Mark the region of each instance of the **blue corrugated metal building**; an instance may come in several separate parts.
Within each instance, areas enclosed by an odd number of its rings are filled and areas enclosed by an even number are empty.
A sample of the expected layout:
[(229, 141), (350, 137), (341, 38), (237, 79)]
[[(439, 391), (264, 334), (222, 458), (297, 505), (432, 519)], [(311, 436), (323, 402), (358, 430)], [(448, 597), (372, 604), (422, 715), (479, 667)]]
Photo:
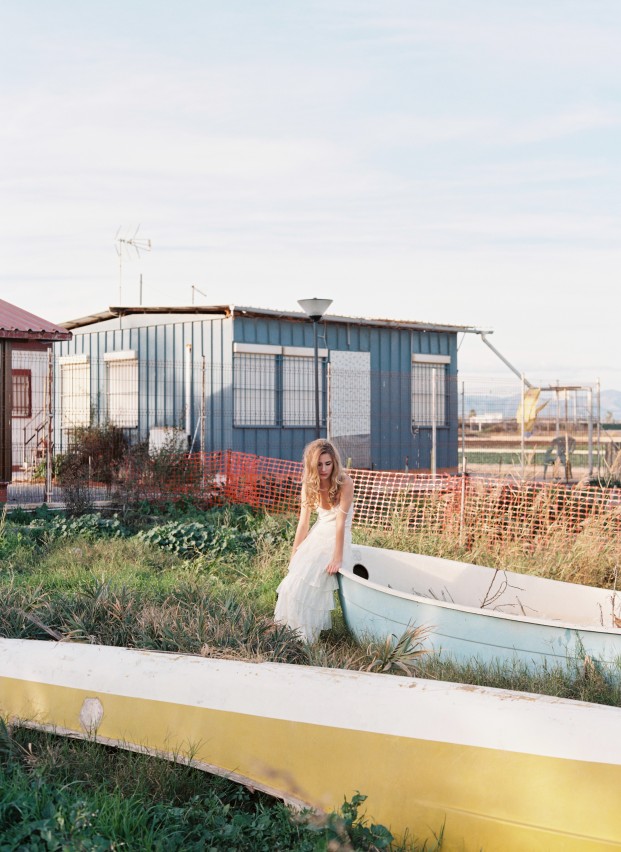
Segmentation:
[[(304, 314), (234, 306), (197, 306), (185, 307), (120, 307), (62, 324), (73, 333), (73, 339), (55, 345), (57, 358), (56, 447), (61, 449), (75, 427), (109, 423), (123, 428), (132, 440), (144, 440), (175, 428), (193, 450), (232, 449), (276, 458), (299, 459), (306, 443), (315, 437), (315, 403), (313, 325)], [(477, 331), (471, 327), (326, 315), (318, 324), (318, 340), (321, 434), (332, 438), (353, 467), (383, 469), (431, 469), (435, 460), (436, 469), (455, 469), (458, 449), (457, 338), (461, 332)]]

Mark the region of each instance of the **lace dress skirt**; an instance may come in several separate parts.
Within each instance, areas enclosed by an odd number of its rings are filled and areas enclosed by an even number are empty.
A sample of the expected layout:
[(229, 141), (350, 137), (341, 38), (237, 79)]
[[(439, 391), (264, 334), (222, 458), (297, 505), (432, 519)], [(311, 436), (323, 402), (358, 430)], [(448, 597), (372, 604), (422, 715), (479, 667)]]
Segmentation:
[[(332, 558), (335, 544), (337, 508), (326, 510), (319, 507), (317, 520), (291, 559), (288, 572), (277, 589), (278, 597), (274, 618), (277, 623), (282, 623), (297, 631), (302, 639), (310, 643), (317, 641), (320, 631), (331, 628), (331, 610), (335, 608), (334, 592), (338, 587), (337, 575), (327, 573), (326, 568)], [(343, 557), (343, 566), (349, 568), (353, 563), (351, 548), (351, 524), (353, 506), (346, 517)]]

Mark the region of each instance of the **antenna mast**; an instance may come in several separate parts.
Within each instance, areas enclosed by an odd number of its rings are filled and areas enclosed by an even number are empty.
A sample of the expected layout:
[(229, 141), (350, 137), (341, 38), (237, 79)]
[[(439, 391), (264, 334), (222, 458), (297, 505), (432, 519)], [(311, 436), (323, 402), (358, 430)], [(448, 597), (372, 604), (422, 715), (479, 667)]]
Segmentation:
[(205, 293), (194, 285), (191, 285), (192, 295), (192, 305), (194, 305), (195, 301), (195, 293), (198, 293), (207, 298), (207, 294)]
[[(115, 238), (115, 246), (119, 259), (119, 306), (122, 305), (122, 265), (124, 251), (128, 257), (133, 255), (132, 249), (136, 251), (136, 255), (139, 259), (141, 251), (151, 251), (152, 244), (150, 239), (139, 238), (138, 234), (140, 227), (139, 223), (132, 236), (120, 236), (121, 232), (121, 226), (117, 231)], [(142, 285), (141, 287), (140, 300), (142, 302)]]

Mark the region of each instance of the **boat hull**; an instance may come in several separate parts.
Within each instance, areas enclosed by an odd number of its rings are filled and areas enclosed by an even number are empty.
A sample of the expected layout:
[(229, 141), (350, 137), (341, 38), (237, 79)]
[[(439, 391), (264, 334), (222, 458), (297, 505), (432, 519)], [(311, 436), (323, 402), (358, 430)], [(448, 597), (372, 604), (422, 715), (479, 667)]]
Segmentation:
[(396, 835), (432, 839), (444, 829), (444, 849), (475, 850), (483, 849), (600, 850), (621, 844), (621, 812), (617, 806), (621, 776), (621, 710), (531, 695), (384, 675), (273, 664), (255, 664), (96, 646), (0, 639), (0, 715), (14, 722), (184, 761), (275, 794), (293, 803), (323, 810), (337, 808), (357, 791), (367, 794), (367, 817), (390, 827)]
[[(587, 660), (604, 672), (618, 676), (621, 671), (621, 629), (597, 625), (598, 620), (617, 618), (618, 602), (615, 592), (520, 575), (460, 563), (368, 547), (356, 547), (357, 571), (364, 567), (368, 580), (349, 571), (339, 574), (339, 595), (346, 623), (359, 641), (399, 636), (410, 626), (424, 626), (429, 629), (423, 645), (426, 649), (462, 664), (476, 661), (486, 665), (518, 663), (532, 669), (554, 666), (583, 666)], [(568, 597), (567, 607), (570, 618), (580, 618), (579, 606), (583, 606), (590, 627), (563, 618), (558, 598)], [(475, 606), (477, 585), (481, 601), (487, 593), (492, 603), (491, 607)], [(545, 618), (546, 600), (554, 600), (556, 618)], [(469, 605), (459, 604), (459, 594), (468, 587)], [(427, 595), (404, 591), (409, 588), (425, 588)], [(386, 566), (395, 561), (392, 574)], [(497, 583), (497, 596), (492, 583)]]

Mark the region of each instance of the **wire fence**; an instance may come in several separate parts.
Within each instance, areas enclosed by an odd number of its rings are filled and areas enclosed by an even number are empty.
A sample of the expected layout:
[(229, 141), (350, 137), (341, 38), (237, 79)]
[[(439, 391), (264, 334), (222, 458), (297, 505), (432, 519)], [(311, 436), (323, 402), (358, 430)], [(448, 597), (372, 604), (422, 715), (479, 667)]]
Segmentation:
[[(307, 357), (239, 354), (233, 364), (181, 361), (153, 362), (131, 351), (105, 353), (100, 359), (81, 354), (60, 357), (51, 353), (16, 349), (12, 354), (12, 479), (8, 498), (15, 503), (63, 499), (59, 473), (62, 460), (81, 444), (94, 486), (107, 486), (128, 448), (144, 445), (147, 454), (156, 455), (164, 449), (202, 454), (230, 450), (257, 457), (299, 459), (304, 445), (315, 436), (316, 416), (313, 368)], [(580, 483), (621, 481), (621, 413), (607, 412), (603, 420), (597, 387), (559, 386), (532, 388), (519, 381), (462, 379), (449, 375), (444, 366), (413, 362), (408, 373), (358, 367), (348, 360), (347, 368), (335, 361), (322, 360), (319, 387), (319, 429), (338, 445), (344, 459), (356, 470), (466, 474), (534, 482)]]
[[(531, 546), (539, 539), (564, 533), (571, 537), (594, 521), (603, 522), (601, 526), (609, 530), (610, 538), (619, 544), (618, 534), (621, 529), (621, 489), (567, 487), (563, 484), (522, 482), (492, 477), (476, 477), (359, 470), (350, 470), (356, 492), (354, 523), (367, 528), (385, 529), (400, 525), (412, 531), (443, 534), (450, 531), (465, 544), (483, 534), (490, 541), (499, 543), (520, 540)], [(199, 466), (206, 465), (212, 478), (204, 497), (219, 502), (243, 503), (273, 512), (294, 512), (298, 510), (302, 468), (301, 463), (257, 457), (228, 452), (194, 462)]]
[(536, 388), (518, 380), (509, 383), (504, 380), (488, 379), (484, 382), (472, 380), (462, 381), (460, 387), (460, 463), (469, 472), (511, 476), (529, 480), (548, 479), (567, 482), (598, 478), (603, 479), (620, 478), (621, 468), (621, 412), (607, 411), (603, 419), (599, 386), (557, 385)]
[[(597, 544), (594, 551), (606, 550), (607, 558), (621, 562), (621, 488), (569, 487), (562, 483), (520, 481), (488, 476), (438, 475), (351, 469), (355, 490), (354, 526), (374, 530), (400, 530), (432, 536), (446, 536), (468, 550), (480, 544), (490, 548), (517, 545), (520, 549), (533, 553), (552, 544), (561, 555), (580, 535)], [(85, 501), (112, 501), (116, 504), (139, 501), (166, 502), (182, 499), (192, 501), (206, 509), (218, 505), (243, 504), (272, 513), (296, 513), (299, 509), (302, 463), (229, 451), (218, 451), (212, 453), (172, 454), (157, 458), (125, 459), (108, 483), (69, 481), (55, 492), (58, 497), (75, 499), (75, 488), (87, 489), (81, 493)]]

